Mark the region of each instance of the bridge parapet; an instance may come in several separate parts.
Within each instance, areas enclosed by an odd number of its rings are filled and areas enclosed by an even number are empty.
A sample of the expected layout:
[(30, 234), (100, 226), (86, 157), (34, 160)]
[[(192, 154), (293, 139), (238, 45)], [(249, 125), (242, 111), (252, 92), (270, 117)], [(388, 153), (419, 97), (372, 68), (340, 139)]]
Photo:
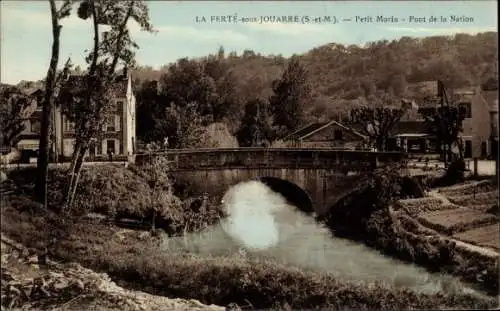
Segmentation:
[(232, 149), (196, 149), (192, 150), (180, 149), (173, 149), (152, 155), (148, 154), (137, 154), (136, 159), (136, 164), (144, 163), (148, 158), (160, 155), (165, 156), (174, 163), (173, 169), (177, 171), (203, 170), (241, 168), (254, 169), (267, 168), (277, 169), (284, 168), (300, 168), (304, 169), (333, 168), (361, 171), (370, 170), (389, 163), (400, 162), (406, 158), (405, 153), (393, 152), (377, 152), (342, 150), (326, 149), (302, 149), (280, 148), (236, 148)]

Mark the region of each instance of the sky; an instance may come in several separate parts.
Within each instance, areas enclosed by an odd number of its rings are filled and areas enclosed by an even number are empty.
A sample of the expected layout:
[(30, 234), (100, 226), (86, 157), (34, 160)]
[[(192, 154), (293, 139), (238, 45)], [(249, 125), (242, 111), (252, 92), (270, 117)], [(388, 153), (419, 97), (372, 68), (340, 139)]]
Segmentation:
[[(246, 49), (266, 55), (270, 54), (287, 56), (304, 53), (315, 47), (329, 43), (360, 44), (384, 39), (391, 40), (404, 36), (419, 37), (435, 35), (452, 35), (456, 33), (474, 33), (497, 30), (497, 1), (303, 1), (158, 1), (148, 1), (151, 21), (158, 33), (153, 34), (143, 32), (134, 24), (130, 24), (131, 33), (140, 47), (136, 59), (139, 65), (158, 68), (184, 57), (199, 57), (214, 53), (223, 45), (226, 52), (236, 51), (239, 55)], [(15, 84), (22, 80), (38, 80), (45, 77), (49, 65), (52, 40), (51, 20), (48, 1), (5, 0), (0, 2), (1, 44), (1, 83)], [(62, 67), (67, 57), (71, 57), (73, 63), (85, 69), (84, 51), (92, 47), (91, 21), (78, 19), (75, 8), (73, 14), (62, 22), (60, 65)], [(377, 22), (376, 16), (394, 17), (393, 22)], [(221, 16), (236, 16), (236, 22), (221, 22)], [(292, 22), (282, 22), (275, 17), (291, 16)], [(467, 18), (452, 22), (450, 15)], [(432, 15), (437, 19), (431, 21)]]

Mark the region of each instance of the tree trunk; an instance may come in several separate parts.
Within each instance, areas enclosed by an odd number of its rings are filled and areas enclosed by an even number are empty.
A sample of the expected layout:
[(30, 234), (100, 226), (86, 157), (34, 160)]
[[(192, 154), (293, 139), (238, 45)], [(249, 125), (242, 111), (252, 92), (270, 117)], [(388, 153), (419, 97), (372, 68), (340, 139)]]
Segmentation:
[(72, 206), (76, 192), (81, 172), (83, 165), (85, 153), (87, 152), (88, 148), (88, 144), (83, 144), (78, 153), (73, 175), (72, 174), (73, 181), (73, 185), (72, 183), (70, 190), (69, 188), (66, 207), (67, 212), (69, 212)]
[(47, 208), (47, 189), (48, 167), (50, 148), (50, 139), (52, 119), (51, 116), (54, 100), (53, 96), (55, 86), (56, 72), (59, 59), (59, 52), (61, 27), (59, 24), (55, 0), (49, 0), (51, 12), (53, 40), (52, 49), (52, 54), (46, 80), (45, 91), (45, 95), (42, 112), (41, 128), (39, 146), (39, 152), (37, 162), (37, 177), (35, 191), (36, 200)]

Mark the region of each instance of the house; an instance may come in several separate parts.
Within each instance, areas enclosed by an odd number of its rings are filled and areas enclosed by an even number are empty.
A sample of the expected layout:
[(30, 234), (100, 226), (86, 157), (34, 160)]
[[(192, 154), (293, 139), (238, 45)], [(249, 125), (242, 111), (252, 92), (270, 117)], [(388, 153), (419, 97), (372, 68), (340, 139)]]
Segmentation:
[[(104, 128), (103, 136), (92, 140), (87, 154), (88, 160), (100, 160), (108, 158), (109, 153), (116, 156), (112, 159), (128, 160), (135, 153), (136, 135), (136, 100), (132, 90), (131, 77), (129, 73), (116, 81), (112, 85), (112, 99)], [(54, 156), (59, 161), (69, 160), (73, 154), (75, 142), (75, 125), (61, 110), (59, 106), (54, 109), (53, 118), (53, 134), (51, 138), (51, 151)], [(40, 131), (41, 109), (41, 105), (37, 108), (26, 121), (26, 127), (22, 134), (22, 139), (15, 147), (31, 157), (35, 156), (38, 149)], [(70, 87), (83, 82), (85, 76), (70, 76), (65, 87)]]
[[(466, 158), (477, 157), (482, 158), (486, 157), (492, 153), (492, 147), (491, 138), (494, 132), (493, 128), (492, 119), (495, 114), (492, 110), (494, 105), (494, 98), (498, 98), (498, 91), (487, 94), (478, 87), (473, 87), (451, 90), (445, 90), (443, 86), (437, 81), (427, 81), (415, 85), (425, 89), (424, 95), (418, 104), (420, 112), (436, 112), (439, 108), (441, 104), (440, 100), (442, 95), (447, 95), (448, 103), (458, 106), (458, 109), (466, 116), (462, 123), (463, 129), (460, 136), (464, 146), (464, 155)], [(411, 126), (398, 134), (408, 138), (412, 135), (415, 139), (419, 136), (422, 140), (421, 143), (426, 144), (426, 139), (429, 146), (422, 148), (428, 152), (432, 150), (437, 150), (432, 145), (433, 138), (422, 132), (423, 120), (417, 118), (412, 121), (422, 123), (413, 133), (409, 133)], [(412, 120), (404, 120), (403, 122), (409, 122)], [(403, 128), (408, 125), (402, 124)], [(418, 90), (420, 88), (414, 87)], [(487, 98), (490, 98), (488, 102)]]
[(458, 105), (458, 109), (465, 114), (465, 118), (462, 123), (463, 129), (460, 136), (464, 144), (464, 158), (478, 157), (482, 158), (487, 157), (491, 150), (491, 144), (489, 143), (491, 131), (490, 116), (490, 106), (483, 96), (480, 87), (472, 87), (469, 88), (454, 90), (452, 94), (452, 102)]
[(327, 148), (356, 149), (361, 148), (365, 144), (367, 137), (366, 137), (355, 130), (351, 129), (336, 121), (329, 121), (331, 122), (316, 123), (312, 123), (291, 133), (282, 139), (286, 146), (292, 148)]
[(498, 111), (499, 107), (498, 100), (499, 93), (498, 92), (498, 84), (496, 83), (489, 86), (483, 87), (482, 92), (485, 99), (488, 104), (490, 117), (489, 119), (490, 123), (489, 146), (490, 144), (489, 154), (493, 159), (498, 157), (499, 131), (499, 126)]

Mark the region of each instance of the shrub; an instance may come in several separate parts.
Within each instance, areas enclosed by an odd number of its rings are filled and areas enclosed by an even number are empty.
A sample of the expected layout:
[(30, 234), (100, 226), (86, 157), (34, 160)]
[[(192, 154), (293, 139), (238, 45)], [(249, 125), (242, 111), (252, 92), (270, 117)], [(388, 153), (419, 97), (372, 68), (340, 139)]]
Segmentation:
[[(362, 284), (340, 280), (331, 275), (309, 272), (263, 260), (249, 260), (237, 257), (214, 257), (200, 258), (192, 255), (173, 253), (166, 254), (159, 249), (158, 244), (160, 240), (154, 238), (144, 241), (134, 232), (128, 233), (121, 239), (114, 228), (91, 223), (73, 222), (69, 219), (66, 224), (69, 231), (58, 243), (51, 246), (48, 252), (51, 256), (61, 260), (78, 262), (91, 268), (106, 272), (122, 286), (131, 287), (158, 295), (183, 298), (195, 298), (206, 304), (226, 305), (233, 302), (242, 305), (250, 304), (257, 309), (265, 309), (288, 305), (292, 308), (317, 308), (371, 310), (463, 308), (481, 309), (491, 307), (496, 303), (494, 299), (457, 293), (428, 295), (415, 293), (404, 289), (397, 289), (379, 284)], [(39, 247), (39, 241), (59, 224), (49, 220), (54, 216), (49, 213), (42, 219), (14, 209), (8, 205), (2, 211), (2, 230), (12, 238), (29, 247)]]
[[(432, 271), (443, 271), (455, 274), (468, 281), (477, 283), (484, 289), (496, 294), (498, 290), (498, 266), (497, 260), (462, 251), (457, 252), (454, 243), (448, 241), (432, 230), (425, 228), (409, 213), (404, 212), (404, 208), (393, 212), (391, 206), (398, 200), (410, 197), (418, 197), (419, 193), (403, 192), (402, 182), (403, 178), (394, 173), (385, 171), (380, 171), (369, 175), (360, 183), (355, 191), (346, 196), (330, 209), (325, 221), (335, 235), (358, 240), (397, 258), (422, 265)], [(486, 275), (478, 280), (478, 271), (486, 271)], [(429, 203), (438, 203), (432, 198), (428, 198)], [(412, 203), (417, 203), (417, 200), (408, 200)]]
[(464, 159), (458, 159), (450, 163), (449, 167), (448, 167), (444, 176), (440, 178), (435, 181), (434, 187), (439, 187), (453, 185), (464, 181), (465, 177), (466, 165)]
[[(126, 168), (120, 165), (108, 165), (83, 167), (72, 210), (72, 215), (83, 215), (91, 212), (104, 214), (112, 218), (129, 218), (142, 221), (147, 224), (154, 223), (156, 227), (164, 229), (169, 234), (179, 234), (186, 231), (199, 230), (217, 221), (221, 214), (218, 204), (212, 204), (215, 199), (210, 199), (202, 197), (180, 198), (176, 195), (168, 174), (168, 167), (162, 167), (163, 163), (158, 163), (147, 166)], [(49, 174), (48, 192), (49, 200), (49, 207), (56, 211), (63, 202), (63, 197), (66, 181), (66, 172), (61, 169), (50, 169)], [(35, 184), (29, 175), (34, 174), (33, 168), (15, 171), (11, 174), (15, 182), (31, 192)]]

